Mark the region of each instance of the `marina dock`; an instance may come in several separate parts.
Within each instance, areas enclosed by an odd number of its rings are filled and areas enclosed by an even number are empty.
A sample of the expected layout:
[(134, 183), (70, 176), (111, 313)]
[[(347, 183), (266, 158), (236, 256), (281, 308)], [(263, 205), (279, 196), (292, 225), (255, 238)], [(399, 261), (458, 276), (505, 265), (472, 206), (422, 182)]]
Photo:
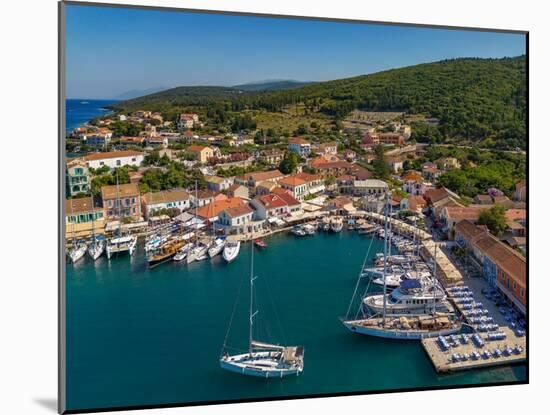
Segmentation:
[[(484, 342), (483, 346), (479, 347), (470, 338), (467, 343), (459, 342), (445, 350), (441, 346), (439, 340), (435, 338), (423, 339), (421, 342), (424, 349), (435, 369), (439, 373), (446, 373), (474, 369), (486, 368), (501, 365), (507, 365), (526, 362), (526, 336), (518, 337), (514, 331), (507, 327), (502, 327), (500, 330), (506, 334), (506, 338), (502, 340), (488, 340), (489, 333), (478, 333)], [(518, 353), (513, 352), (508, 355), (503, 354), (497, 357), (495, 354), (496, 349), (503, 351), (507, 347), (513, 350), (518, 346), (522, 350)], [(468, 356), (468, 359), (453, 359), (453, 355)], [(481, 356), (477, 359), (470, 358), (475, 351)], [(488, 355), (483, 355), (484, 350), (488, 352)]]

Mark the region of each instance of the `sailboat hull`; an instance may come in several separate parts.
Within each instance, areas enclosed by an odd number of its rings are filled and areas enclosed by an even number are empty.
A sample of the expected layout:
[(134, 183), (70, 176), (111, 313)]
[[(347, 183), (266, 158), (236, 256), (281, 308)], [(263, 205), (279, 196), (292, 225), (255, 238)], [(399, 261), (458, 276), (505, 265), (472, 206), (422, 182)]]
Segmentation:
[(274, 358), (272, 352), (255, 352), (251, 357), (248, 353), (239, 355), (225, 357), (220, 359), (220, 368), (243, 375), (269, 379), (270, 378), (281, 378), (292, 375), (297, 376), (302, 372), (303, 367), (298, 365), (281, 363), (278, 358)]
[(373, 326), (364, 326), (357, 322), (353, 321), (343, 321), (344, 326), (354, 333), (387, 339), (400, 340), (419, 340), (458, 333), (462, 329), (460, 324), (449, 328), (438, 330), (404, 330), (390, 329)]

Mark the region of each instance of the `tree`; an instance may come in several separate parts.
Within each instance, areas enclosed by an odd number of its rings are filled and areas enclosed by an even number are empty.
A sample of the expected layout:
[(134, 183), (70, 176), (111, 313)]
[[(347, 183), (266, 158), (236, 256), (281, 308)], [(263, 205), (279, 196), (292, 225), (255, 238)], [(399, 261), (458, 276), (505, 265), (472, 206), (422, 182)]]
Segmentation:
[(375, 147), (375, 154), (376, 158), (372, 162), (374, 173), (376, 178), (384, 180), (389, 178), (390, 174), (390, 170), (385, 158), (384, 151), (384, 147), (380, 144)]
[(495, 205), (490, 208), (481, 210), (478, 222), (482, 225), (486, 225), (493, 234), (499, 237), (503, 234), (506, 228), (506, 215), (505, 217), (506, 207), (499, 205)]
[(279, 169), (282, 173), (286, 174), (290, 174), (296, 171), (298, 165), (299, 159), (298, 155), (296, 153), (292, 152), (286, 152), (283, 159), (280, 163), (279, 165)]

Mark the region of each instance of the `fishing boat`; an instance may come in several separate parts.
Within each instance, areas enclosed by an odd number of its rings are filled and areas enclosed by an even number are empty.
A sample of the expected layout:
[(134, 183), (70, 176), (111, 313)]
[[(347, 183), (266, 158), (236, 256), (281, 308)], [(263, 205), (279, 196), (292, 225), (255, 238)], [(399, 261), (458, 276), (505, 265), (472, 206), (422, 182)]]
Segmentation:
[(255, 245), (259, 248), (260, 248), (264, 249), (268, 247), (268, 246), (263, 239), (256, 239), (254, 242)]
[[(444, 300), (445, 293), (438, 286), (434, 268), (434, 274), (432, 278), (432, 288), (431, 292), (417, 279), (401, 281), (399, 288), (393, 290), (391, 294), (385, 294), (387, 283), (386, 277), (389, 240), (388, 215), (389, 196), (386, 192), (384, 223), (384, 257), (383, 294), (368, 295), (363, 297), (357, 314), (350, 318), (350, 313), (359, 284), (359, 279), (345, 317), (341, 319), (343, 325), (352, 332), (364, 335), (399, 340), (415, 340), (457, 333), (462, 328), (462, 324), (451, 309), (447, 308), (445, 312), (437, 312), (437, 302)], [(409, 289), (416, 292), (409, 294)], [(431, 294), (429, 299), (425, 294)], [(428, 309), (427, 304), (431, 305)]]
[(208, 252), (209, 257), (212, 258), (216, 256), (222, 252), (225, 246), (226, 242), (225, 237), (218, 237), (213, 241), (212, 245), (209, 249)]
[(248, 321), (249, 323), (249, 333), (248, 352), (244, 353), (231, 355), (225, 351), (227, 347), (226, 343), (231, 326), (233, 315), (231, 318), (230, 323), (219, 361), (221, 368), (228, 371), (244, 375), (269, 379), (270, 378), (281, 378), (291, 375), (298, 375), (303, 371), (304, 363), (304, 350), (303, 346), (283, 346), (254, 340), (254, 320), (260, 309), (254, 310), (254, 282), (258, 277), (254, 276), (253, 246), (251, 245), (250, 290), (250, 304)]
[(226, 242), (222, 255), (224, 260), (228, 263), (229, 263), (236, 259), (239, 254), (240, 248), (240, 241), (231, 241), (231, 240)]
[(340, 232), (343, 228), (343, 221), (341, 217), (334, 217), (330, 222), (330, 229), (331, 231), (336, 233)]
[(88, 254), (93, 261), (96, 261), (103, 253), (105, 249), (105, 240), (103, 237), (99, 236), (94, 236), (90, 245), (89, 245), (87, 250)]
[(184, 246), (186, 242), (180, 238), (175, 238), (170, 240), (164, 244), (147, 258), (148, 264), (151, 268), (159, 265), (172, 259)]

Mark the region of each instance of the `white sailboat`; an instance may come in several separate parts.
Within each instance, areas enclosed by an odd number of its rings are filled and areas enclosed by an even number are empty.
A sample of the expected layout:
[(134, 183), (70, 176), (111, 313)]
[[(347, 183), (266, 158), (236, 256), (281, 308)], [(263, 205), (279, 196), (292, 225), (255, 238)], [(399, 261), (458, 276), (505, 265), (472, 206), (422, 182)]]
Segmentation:
[(222, 252), (225, 246), (226, 242), (225, 238), (221, 237), (217, 237), (214, 241), (211, 247), (209, 248), (208, 253), (209, 257), (212, 258), (216, 256)]
[[(303, 346), (284, 346), (272, 344), (254, 340), (254, 319), (259, 312), (259, 309), (254, 311), (254, 282), (257, 277), (254, 276), (253, 265), (254, 267), (253, 259), (254, 247), (251, 243), (250, 299), (249, 318), (249, 339), (248, 352), (234, 355), (230, 355), (225, 351), (226, 347), (225, 341), (222, 350), (222, 355), (219, 360), (220, 368), (243, 375), (265, 378), (281, 378), (291, 375), (298, 375), (303, 371), (304, 361), (304, 350)], [(228, 334), (231, 327), (230, 323)]]
[(224, 260), (228, 263), (229, 263), (236, 259), (239, 253), (240, 249), (240, 241), (234, 241), (228, 240), (230, 241), (227, 241), (223, 250), (223, 254), (222, 255)]
[(128, 234), (129, 235), (122, 235), (122, 230), (121, 211), (120, 207), (121, 203), (120, 201), (118, 188), (119, 184), (118, 179), (118, 172), (117, 174), (117, 197), (116, 202), (118, 206), (118, 213), (119, 221), (118, 236), (112, 238), (108, 240), (106, 247), (106, 251), (108, 259), (111, 259), (112, 256), (116, 254), (128, 252), (130, 256), (134, 254), (137, 244), (137, 236)]
[(87, 250), (88, 254), (93, 261), (96, 261), (103, 253), (105, 249), (105, 241), (103, 237), (96, 235), (95, 230), (95, 215), (93, 203), (93, 197), (92, 200), (92, 241)]
[[(433, 278), (433, 292), (431, 292), (431, 311), (423, 309), (406, 316), (402, 315), (395, 309), (391, 309), (393, 298), (386, 294), (386, 280), (389, 237), (388, 220), (388, 207), (389, 195), (386, 193), (386, 202), (384, 224), (384, 257), (383, 294), (376, 296), (367, 296), (361, 303), (359, 310), (353, 319), (349, 316), (353, 301), (359, 285), (359, 279), (345, 318), (342, 319), (343, 325), (352, 332), (365, 335), (390, 339), (417, 340), (456, 333), (461, 330), (462, 326), (461, 322), (457, 320), (452, 312), (437, 312), (436, 303), (438, 297), (435, 270)], [(372, 299), (372, 304), (368, 303), (368, 308), (373, 307), (382, 314), (365, 315), (363, 306), (366, 299)], [(406, 301), (415, 301), (419, 299), (403, 298), (398, 301), (400, 305), (417, 305), (413, 303), (406, 303)], [(418, 285), (418, 280), (408, 280), (411, 286)], [(399, 292), (398, 288), (391, 293)], [(423, 307), (425, 304), (417, 304)], [(387, 312), (390, 307), (390, 313)]]
[[(74, 229), (75, 225), (73, 221), (71, 229), (72, 237), (72, 245), (71, 249), (67, 253), (69, 258), (73, 264), (79, 260), (83, 258), (86, 252), (86, 245), (84, 241), (77, 241), (75, 235), (75, 231)], [(72, 215), (73, 209), (72, 198), (69, 203), (70, 207), (70, 212)]]

